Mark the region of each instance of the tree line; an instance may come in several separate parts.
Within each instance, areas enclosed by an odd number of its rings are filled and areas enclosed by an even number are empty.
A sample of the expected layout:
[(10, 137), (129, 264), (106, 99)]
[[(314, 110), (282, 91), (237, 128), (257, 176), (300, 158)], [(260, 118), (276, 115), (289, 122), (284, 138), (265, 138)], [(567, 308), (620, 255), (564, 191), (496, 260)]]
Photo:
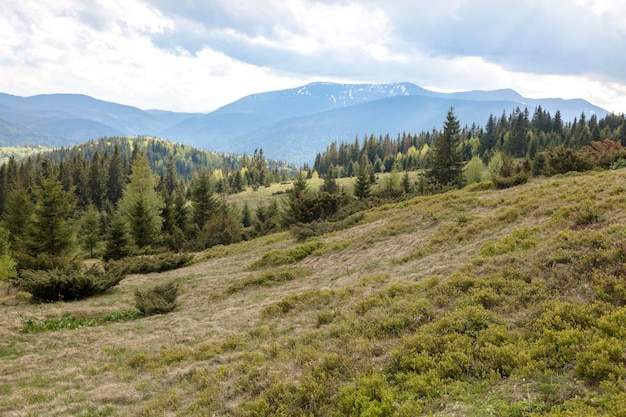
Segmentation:
[[(508, 115), (504, 111), (500, 117), (490, 115), (484, 128), (475, 124), (459, 128), (459, 145), (464, 162), (468, 162), (476, 155), (487, 165), (491, 159), (497, 152), (517, 158), (527, 158), (532, 160), (543, 151), (553, 151), (560, 147), (577, 151), (596, 142), (607, 140), (626, 146), (626, 119), (623, 114), (610, 114), (600, 119), (593, 115), (587, 119), (584, 113), (570, 122), (564, 122), (559, 111), (552, 115), (539, 105), (531, 115), (527, 108), (523, 110), (517, 108)], [(361, 164), (366, 163), (370, 169), (376, 173), (391, 172), (394, 168), (400, 170), (410, 170), (425, 169), (430, 165), (429, 152), (442, 131), (434, 130), (417, 134), (403, 132), (394, 139), (388, 135), (378, 136), (370, 135), (361, 139), (357, 136), (353, 142), (332, 142), (324, 152), (317, 154), (312, 170), (323, 176), (332, 167), (337, 177), (357, 176)]]

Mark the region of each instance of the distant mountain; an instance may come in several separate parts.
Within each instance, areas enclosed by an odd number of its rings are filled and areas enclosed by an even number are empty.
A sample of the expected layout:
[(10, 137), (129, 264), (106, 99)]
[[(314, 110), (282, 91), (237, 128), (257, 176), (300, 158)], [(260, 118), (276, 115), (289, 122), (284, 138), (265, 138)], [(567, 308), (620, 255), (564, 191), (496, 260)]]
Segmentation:
[(490, 114), (496, 115), (527, 107), (531, 113), (538, 106), (554, 114), (558, 109), (564, 121), (570, 121), (584, 113), (604, 117), (608, 112), (584, 100), (542, 99), (527, 99), (510, 89), (490, 91), (473, 91), (450, 93), (433, 92), (410, 83), (374, 84), (353, 84), (313, 83), (301, 87), (247, 96), (207, 114), (180, 113), (157, 110), (141, 110), (137, 108), (98, 100), (84, 95), (58, 94), (21, 97), (0, 93), (0, 144), (8, 145), (34, 143), (49, 146), (69, 145), (105, 136), (146, 134), (169, 139), (212, 151), (231, 153), (251, 153), (256, 149), (262, 148), (268, 157), (296, 163), (309, 162), (332, 141), (352, 141), (356, 136), (389, 134), (393, 137), (404, 131), (414, 133), (441, 128), (447, 110), (452, 106), (462, 125), (485, 124)]

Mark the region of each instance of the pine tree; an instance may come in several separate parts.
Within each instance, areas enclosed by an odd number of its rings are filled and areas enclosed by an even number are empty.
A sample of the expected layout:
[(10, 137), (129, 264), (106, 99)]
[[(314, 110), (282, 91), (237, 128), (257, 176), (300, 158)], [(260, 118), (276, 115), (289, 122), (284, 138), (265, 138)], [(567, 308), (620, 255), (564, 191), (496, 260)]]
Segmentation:
[(13, 251), (22, 251), (27, 229), (34, 206), (26, 189), (19, 187), (12, 190), (8, 193), (5, 208), (5, 213), (3, 221), (3, 226), (10, 232), (9, 236), (9, 240)]
[(250, 227), (252, 224), (252, 220), (250, 211), (248, 203), (246, 201), (242, 210), (242, 219), (241, 221), (244, 228)]
[(166, 166), (164, 182), (165, 182), (165, 189), (170, 197), (174, 192), (177, 186), (177, 172), (175, 163), (173, 155), (169, 154), (168, 161)]
[(408, 171), (409, 170), (405, 171), (402, 180), (402, 187), (405, 194), (407, 194), (411, 193), (412, 189), (412, 185), (411, 185)]
[(442, 133), (436, 137), (431, 153), (430, 168), (428, 175), (429, 179), (434, 182), (443, 185), (452, 185), (458, 187), (462, 186), (463, 182), (463, 158), (461, 146), (460, 125), (454, 114), (452, 107), (448, 112)]
[(93, 205), (88, 207), (86, 211), (83, 214), (80, 227), (80, 239), (85, 250), (89, 252), (90, 257), (94, 258), (94, 250), (96, 245), (100, 240), (100, 224), (101, 224), (99, 211)]
[(193, 221), (198, 229), (202, 229), (207, 221), (208, 221), (216, 214), (219, 207), (219, 202), (215, 196), (209, 173), (204, 170), (196, 175), (192, 181), (191, 188), (192, 212)]
[(126, 178), (125, 171), (120, 153), (117, 145), (115, 145), (114, 152), (110, 160), (109, 165), (106, 193), (107, 193), (107, 198), (114, 208), (118, 202), (122, 197)]
[(103, 257), (104, 261), (114, 260), (118, 260), (128, 256), (131, 252), (130, 237), (128, 233), (128, 226), (123, 216), (122, 216), (119, 211), (114, 214), (110, 224), (106, 239), (106, 248)]
[(94, 154), (89, 171), (88, 182), (91, 203), (100, 211), (103, 207), (106, 194), (106, 177), (101, 159), (97, 150)]
[(339, 192), (339, 188), (336, 181), (336, 172), (334, 166), (331, 165), (328, 169), (324, 178), (324, 182), (320, 188), (320, 191), (325, 192), (331, 194), (335, 194)]
[[(64, 191), (60, 181), (53, 178), (41, 178), (41, 184), (34, 189), (35, 204), (32, 215), (28, 224), (24, 244), (26, 258), (30, 260), (28, 265), (20, 265), (34, 269), (45, 269), (66, 266), (71, 256), (76, 237), (76, 232), (71, 220), (75, 205), (74, 194)], [(40, 255), (40, 260), (35, 259)]]
[(129, 183), (124, 191), (120, 204), (121, 213), (127, 221), (133, 238), (136, 244), (140, 247), (151, 245), (157, 242), (161, 232), (162, 220), (160, 214), (163, 207), (163, 202), (161, 197), (156, 190), (156, 179), (149, 166), (147, 158), (143, 155), (137, 156), (133, 165)]
[(365, 167), (361, 167), (355, 181), (354, 190), (354, 194), (356, 198), (361, 199), (366, 199), (370, 197), (371, 191), (371, 187), (370, 176)]

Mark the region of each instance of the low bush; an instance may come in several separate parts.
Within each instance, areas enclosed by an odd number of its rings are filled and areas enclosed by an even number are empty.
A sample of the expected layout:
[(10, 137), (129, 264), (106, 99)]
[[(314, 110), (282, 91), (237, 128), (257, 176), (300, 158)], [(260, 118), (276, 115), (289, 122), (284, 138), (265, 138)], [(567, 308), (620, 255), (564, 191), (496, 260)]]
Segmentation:
[(274, 285), (293, 280), (296, 278), (296, 271), (289, 269), (283, 269), (285, 270), (271, 271), (258, 276), (250, 277), (234, 282), (227, 288), (226, 293), (231, 294), (243, 290), (249, 287), (268, 286)]
[(106, 270), (116, 269), (122, 271), (126, 274), (141, 274), (167, 271), (180, 268), (187, 265), (193, 258), (191, 254), (167, 252), (162, 254), (154, 255), (149, 255), (130, 257), (119, 260), (110, 260), (105, 265)]
[(95, 265), (88, 269), (68, 270), (55, 269), (51, 270), (23, 271), (21, 277), (18, 281), (18, 288), (31, 294), (34, 300), (42, 302), (69, 301), (77, 300), (100, 294), (117, 285), (124, 277), (123, 271), (117, 268), (112, 268), (105, 271)]
[(527, 182), (529, 178), (529, 174), (525, 172), (521, 172), (513, 176), (508, 177), (500, 176), (495, 176), (491, 179), (496, 189), (502, 189), (509, 188), (523, 184)]
[(324, 246), (324, 243), (320, 241), (315, 240), (300, 245), (288, 250), (276, 250), (268, 252), (260, 259), (254, 262), (250, 267), (254, 269), (269, 266), (278, 266), (296, 263), (297, 262), (309, 256)]
[(307, 223), (297, 223), (291, 226), (290, 231), (294, 237), (300, 240), (304, 240), (308, 238), (346, 229), (354, 225), (364, 218), (364, 213), (357, 213), (337, 221), (322, 221)]
[(138, 289), (135, 292), (135, 301), (136, 307), (143, 315), (151, 315), (168, 313), (175, 309), (177, 305), (176, 301), (178, 294), (178, 286), (170, 281), (169, 283), (159, 284), (151, 288), (142, 290)]

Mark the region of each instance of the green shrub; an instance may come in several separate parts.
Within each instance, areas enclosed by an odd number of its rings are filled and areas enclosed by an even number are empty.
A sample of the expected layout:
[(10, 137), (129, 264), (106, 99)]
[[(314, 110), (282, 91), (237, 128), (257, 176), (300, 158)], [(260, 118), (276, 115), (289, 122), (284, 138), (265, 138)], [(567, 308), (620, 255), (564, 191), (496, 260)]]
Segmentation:
[(145, 315), (163, 314), (174, 310), (177, 306), (176, 301), (178, 294), (178, 286), (171, 282), (168, 283), (160, 284), (148, 289), (143, 290), (137, 289), (135, 292), (135, 303), (138, 310)]
[(47, 271), (43, 270), (33, 271), (22, 271), (22, 275), (18, 282), (18, 288), (31, 294), (34, 300), (44, 302), (67, 301), (77, 300), (96, 295), (102, 293), (118, 284), (125, 277), (121, 270), (115, 268), (104, 271), (99, 267), (95, 265), (88, 269), (72, 270), (65, 270), (55, 269)]
[(278, 266), (295, 263), (309, 256), (324, 246), (324, 243), (320, 241), (314, 240), (297, 246), (288, 250), (277, 250), (271, 251), (263, 255), (261, 259), (254, 262), (250, 267), (254, 269), (269, 266)]
[(495, 176), (491, 179), (496, 189), (503, 189), (512, 187), (520, 185), (525, 183), (528, 181), (529, 177), (528, 173), (522, 172), (513, 176), (507, 177), (499, 176)]
[(308, 238), (346, 229), (354, 225), (364, 218), (364, 213), (360, 212), (349, 216), (341, 220), (332, 222), (328, 221), (320, 221), (308, 223), (299, 222), (291, 226), (290, 231), (294, 237), (295, 237), (299, 240), (304, 240)]
[(122, 271), (126, 274), (141, 274), (167, 271), (180, 268), (188, 264), (194, 258), (191, 254), (167, 252), (162, 254), (154, 255), (148, 255), (125, 258), (120, 260), (111, 260), (106, 263), (105, 269), (118, 269)]
[(296, 271), (289, 269), (282, 269), (284, 270), (271, 271), (258, 276), (249, 277), (235, 282), (233, 283), (227, 288), (226, 293), (231, 294), (245, 289), (249, 287), (258, 286), (270, 286), (293, 280), (296, 278)]

